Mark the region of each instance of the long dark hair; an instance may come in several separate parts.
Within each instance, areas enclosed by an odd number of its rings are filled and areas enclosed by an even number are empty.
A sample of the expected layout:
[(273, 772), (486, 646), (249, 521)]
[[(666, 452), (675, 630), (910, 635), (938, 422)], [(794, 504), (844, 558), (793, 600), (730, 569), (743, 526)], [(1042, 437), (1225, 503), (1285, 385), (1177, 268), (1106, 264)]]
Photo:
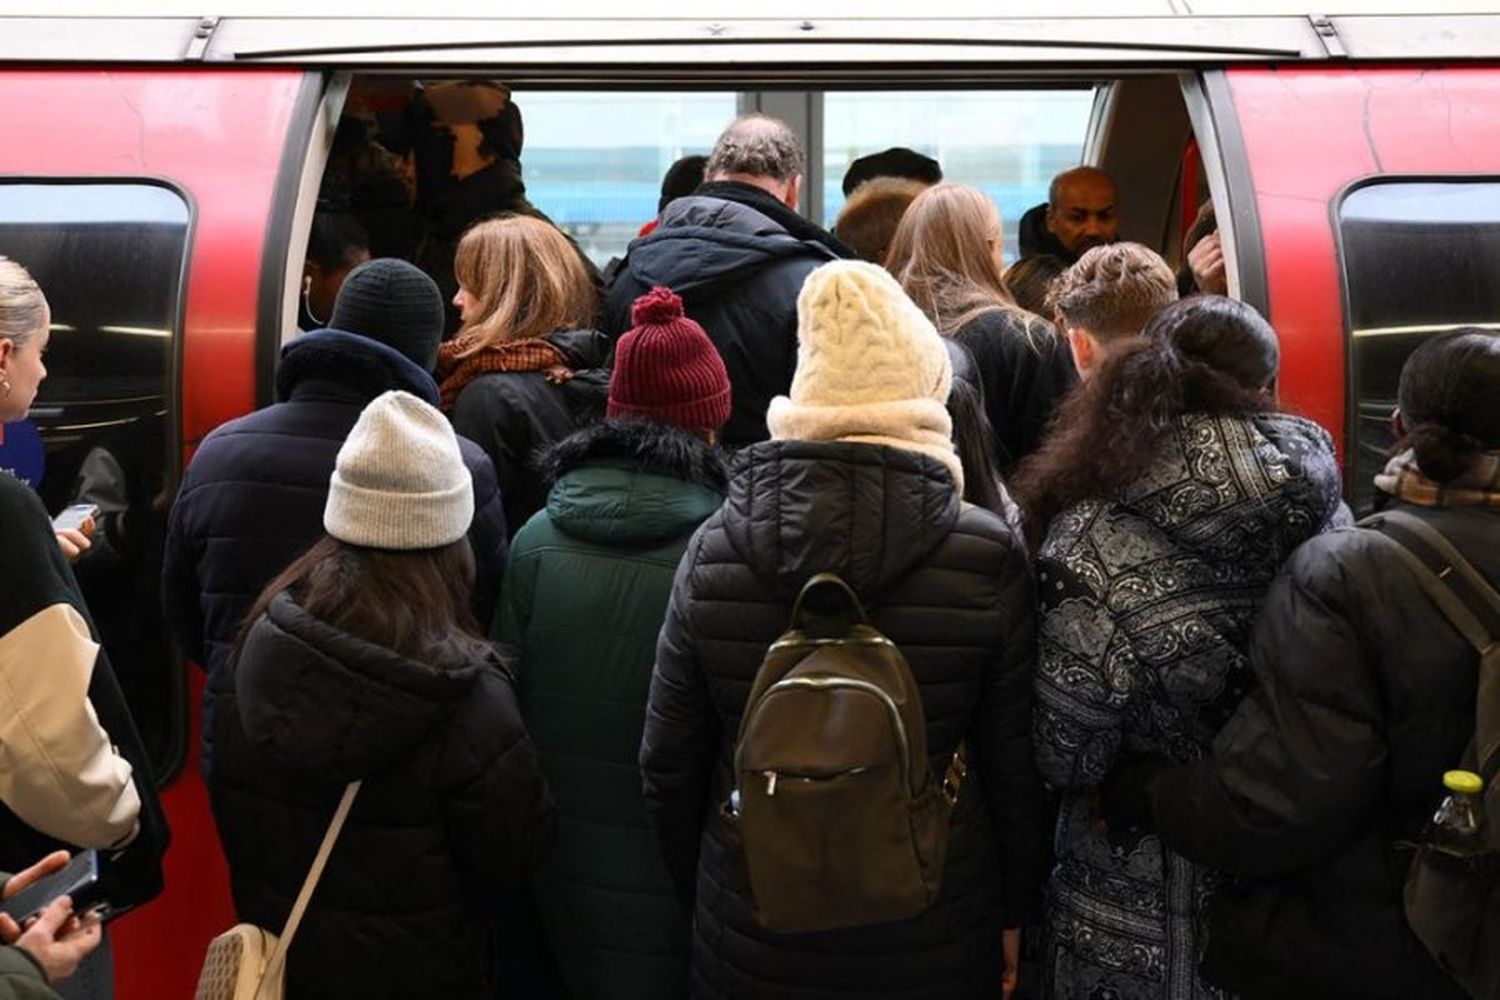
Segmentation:
[(1086, 498), (1110, 496), (1139, 477), (1154, 459), (1164, 437), (1178, 416), (1188, 413), (1214, 415), (1259, 413), (1276, 410), (1274, 400), (1203, 361), (1181, 355), (1167, 339), (1147, 334), (1118, 347), (1092, 377), (1064, 400), (1042, 447), (1022, 465), (1015, 483), (1015, 496), (1026, 517), (1028, 535), (1033, 546), (1040, 544), (1052, 519), (1065, 508)]
[(1401, 372), (1398, 392), (1399, 408), (1408, 434), (1396, 447), (1396, 451), (1412, 450), (1423, 474), (1437, 483), (1447, 483), (1463, 475), (1483, 452), (1500, 448), (1500, 334), (1481, 328), (1464, 327), (1427, 340), (1411, 354)]
[(440, 548), (406, 551), (375, 549), (351, 545), (326, 535), (266, 586), (245, 620), (239, 643), (279, 593), (286, 591), (305, 612), (340, 630), (419, 662), (441, 668), (472, 664), (489, 656), (492, 649), (484, 639), (470, 608), (475, 565), (467, 537)]

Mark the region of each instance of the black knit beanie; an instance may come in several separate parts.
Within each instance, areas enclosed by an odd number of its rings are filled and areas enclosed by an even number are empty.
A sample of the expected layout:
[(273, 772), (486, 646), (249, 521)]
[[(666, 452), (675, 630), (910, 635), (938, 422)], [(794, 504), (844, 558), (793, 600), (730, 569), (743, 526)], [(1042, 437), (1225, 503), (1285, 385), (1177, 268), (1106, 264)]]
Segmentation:
[(354, 269), (346, 278), (340, 289), (328, 324), (331, 328), (371, 338), (396, 350), (427, 371), (433, 370), (445, 320), (443, 297), (435, 281), (419, 268), (403, 260), (392, 258), (372, 259)]

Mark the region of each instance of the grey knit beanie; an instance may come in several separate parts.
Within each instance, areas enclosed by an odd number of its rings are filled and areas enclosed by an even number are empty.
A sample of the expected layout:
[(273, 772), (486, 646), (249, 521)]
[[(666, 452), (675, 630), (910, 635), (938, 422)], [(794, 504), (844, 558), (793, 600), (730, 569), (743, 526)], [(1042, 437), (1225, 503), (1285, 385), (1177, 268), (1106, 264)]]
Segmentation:
[(387, 391), (366, 406), (338, 453), (324, 515), (324, 526), (329, 535), (350, 544), (389, 550), (437, 549), (466, 535), (474, 514), (472, 479), (463, 461), (454, 431), (440, 411), (407, 392)]
[(393, 348), (427, 371), (433, 370), (445, 323), (443, 296), (434, 280), (413, 264), (394, 258), (379, 258), (362, 263), (347, 276), (338, 293), (328, 326), (334, 329), (367, 337)]

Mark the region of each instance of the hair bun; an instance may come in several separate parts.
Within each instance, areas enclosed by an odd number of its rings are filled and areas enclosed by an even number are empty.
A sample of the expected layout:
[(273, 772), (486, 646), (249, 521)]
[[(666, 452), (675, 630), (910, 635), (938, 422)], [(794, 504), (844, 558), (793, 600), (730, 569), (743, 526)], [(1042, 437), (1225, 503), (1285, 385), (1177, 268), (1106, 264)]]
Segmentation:
[(638, 326), (647, 324), (658, 325), (669, 323), (682, 318), (684, 314), (682, 300), (670, 289), (663, 286), (655, 286), (647, 293), (636, 299), (632, 307), (632, 326)]
[(1471, 436), (1444, 426), (1434, 421), (1422, 421), (1411, 429), (1404, 444), (1412, 450), (1418, 465), (1425, 476), (1440, 484), (1449, 482), (1464, 474), (1483, 450), (1480, 442)]

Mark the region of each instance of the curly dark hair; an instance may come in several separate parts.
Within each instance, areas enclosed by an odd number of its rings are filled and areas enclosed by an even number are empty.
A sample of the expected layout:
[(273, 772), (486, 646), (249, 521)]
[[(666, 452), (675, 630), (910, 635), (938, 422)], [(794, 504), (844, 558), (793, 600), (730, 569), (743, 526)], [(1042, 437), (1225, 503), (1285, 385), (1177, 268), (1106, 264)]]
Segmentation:
[(1275, 400), (1201, 359), (1185, 356), (1165, 337), (1151, 335), (1149, 326), (1146, 334), (1119, 347), (1092, 378), (1067, 397), (1058, 410), (1043, 446), (1024, 462), (1015, 480), (1014, 496), (1025, 514), (1028, 538), (1033, 547), (1039, 546), (1052, 519), (1064, 509), (1086, 498), (1111, 496), (1138, 478), (1154, 459), (1164, 436), (1178, 416), (1189, 413), (1216, 415), (1275, 412)]

